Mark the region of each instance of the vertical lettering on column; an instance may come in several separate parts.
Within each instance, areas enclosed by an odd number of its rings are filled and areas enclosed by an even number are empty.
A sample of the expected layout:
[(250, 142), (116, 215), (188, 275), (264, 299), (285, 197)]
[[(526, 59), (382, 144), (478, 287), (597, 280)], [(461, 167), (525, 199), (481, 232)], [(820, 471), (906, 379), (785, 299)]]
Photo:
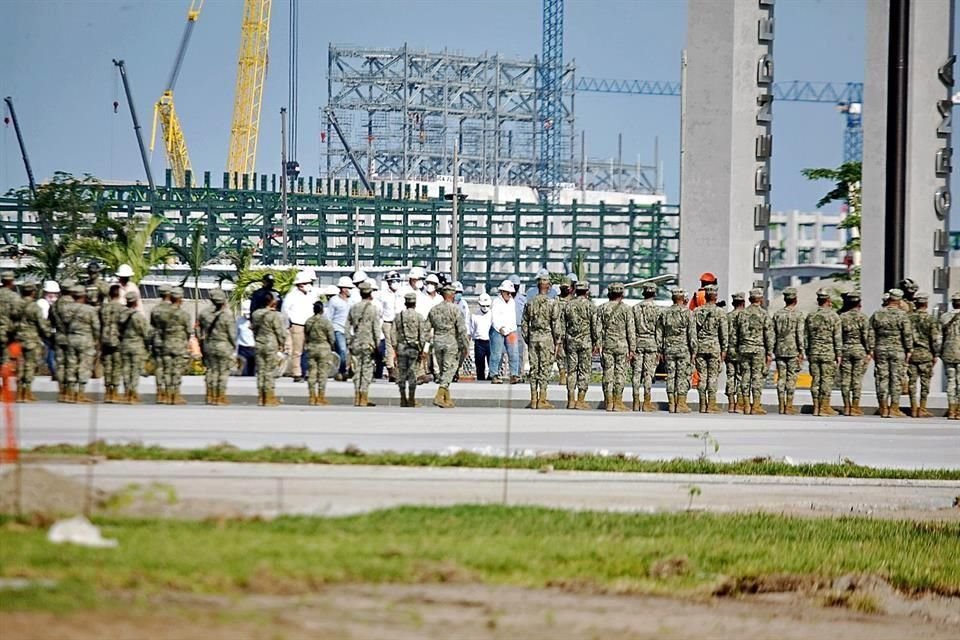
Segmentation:
[(754, 174), (754, 230), (764, 232), (764, 238), (755, 244), (753, 252), (753, 269), (758, 279), (764, 279), (769, 265), (770, 248), (767, 237), (770, 217), (770, 162), (773, 148), (772, 127), (773, 82), (774, 77), (773, 47), (775, 28), (775, 23), (773, 14), (774, 0), (758, 0), (757, 37), (759, 52), (756, 68), (757, 103), (755, 147), (754, 159), (756, 163)]
[[(951, 204), (950, 175), (952, 168), (952, 112), (953, 104), (950, 98), (954, 85), (954, 67), (957, 55), (951, 55), (937, 70), (938, 78), (945, 89), (948, 97), (937, 101), (936, 106), (939, 116), (939, 122), (935, 133), (941, 141), (941, 147), (936, 151), (934, 159), (935, 185), (933, 204), (934, 215), (942, 227), (935, 232), (933, 240), (934, 254), (942, 256), (948, 254), (948, 229)], [(949, 270), (944, 264), (934, 268), (933, 279), (934, 292), (945, 293), (949, 286)]]

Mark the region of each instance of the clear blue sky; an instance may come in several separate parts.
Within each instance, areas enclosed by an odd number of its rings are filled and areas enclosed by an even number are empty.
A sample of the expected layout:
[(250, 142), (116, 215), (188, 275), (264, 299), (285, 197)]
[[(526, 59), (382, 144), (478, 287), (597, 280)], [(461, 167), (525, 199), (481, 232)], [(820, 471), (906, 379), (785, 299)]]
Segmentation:
[[(56, 170), (93, 174), (103, 179), (142, 180), (142, 170), (124, 98), (111, 57), (126, 59), (137, 109), (148, 137), (153, 104), (163, 89), (184, 26), (187, 0), (5, 0), (0, 28), (0, 96), (14, 96), (38, 180), (48, 177)], [(300, 162), (306, 174), (316, 174), (319, 160), (319, 106), (326, 102), (326, 63), (328, 42), (380, 47), (446, 48), (469, 54), (498, 51), (509, 56), (527, 57), (540, 53), (540, 0), (301, 0)], [(575, 60), (581, 76), (677, 80), (686, 27), (685, 0), (566, 0), (565, 58)], [(216, 184), (226, 162), (241, 14), (240, 0), (206, 0), (175, 95), (196, 172), (211, 170)], [(775, 53), (777, 79), (859, 81), (863, 79), (865, 0), (779, 0), (776, 5), (777, 35)], [(654, 138), (659, 136), (668, 196), (675, 202), (678, 193), (679, 99), (579, 93), (577, 99), (578, 128), (585, 128), (590, 156), (614, 156), (618, 132), (624, 133), (625, 157), (652, 162)], [(844, 119), (831, 105), (776, 103), (773, 207), (778, 209), (811, 208), (826, 186), (808, 183), (799, 174), (801, 167), (838, 165), (841, 160)], [(262, 172), (279, 163), (279, 111), (287, 97), (287, 0), (274, 0), (271, 41), (271, 61), (265, 94), (257, 169)], [(26, 182), (11, 126), (0, 133), (0, 192)], [(163, 179), (164, 158), (160, 145), (151, 159), (158, 182)], [(113, 114), (113, 100), (121, 101), (120, 113)]]

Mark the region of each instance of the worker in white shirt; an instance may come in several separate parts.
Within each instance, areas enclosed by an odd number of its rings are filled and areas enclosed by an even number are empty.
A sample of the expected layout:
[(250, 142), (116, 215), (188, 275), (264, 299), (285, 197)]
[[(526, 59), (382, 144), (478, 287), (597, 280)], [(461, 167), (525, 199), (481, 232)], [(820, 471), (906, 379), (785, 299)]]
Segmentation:
[(401, 275), (396, 271), (391, 271), (386, 274), (384, 286), (380, 292), (379, 303), (381, 314), (381, 323), (384, 336), (384, 364), (388, 373), (388, 377), (391, 382), (396, 382), (396, 368), (397, 364), (396, 355), (393, 345), (394, 340), (393, 335), (394, 321), (398, 313), (404, 309), (404, 302), (403, 295), (399, 293), (401, 282)]
[(479, 381), (488, 379), (487, 375), (490, 352), (490, 338), (492, 318), (491, 309), (492, 300), (487, 293), (482, 293), (478, 299), (478, 312), (470, 315), (467, 325), (469, 334), (474, 346), (474, 357), (476, 372), (476, 380)]
[[(438, 292), (440, 284), (439, 277), (435, 274), (429, 274), (425, 280), (423, 301), (418, 300), (417, 311), (426, 317), (432, 309), (443, 301), (442, 296)], [(421, 311), (421, 303), (423, 307)]]
[[(36, 303), (41, 310), (41, 314), (44, 320), (49, 320), (49, 310), (59, 297), (61, 291), (58, 282), (51, 280), (44, 282), (42, 291), (43, 295)], [(44, 358), (52, 377), (55, 379), (56, 364), (55, 353), (53, 346), (53, 339), (44, 342), (46, 346)]]
[(312, 277), (306, 271), (301, 271), (296, 275), (293, 288), (286, 295), (282, 304), (282, 311), (290, 325), (289, 332), (291, 343), (291, 374), (296, 382), (305, 381), (305, 373), (302, 368), (302, 358), (304, 350), (304, 326), (306, 322), (313, 314), (313, 304), (317, 297), (311, 289)]
[(359, 289), (360, 284), (368, 280), (368, 276), (362, 269), (358, 269), (352, 274), (351, 279), (354, 287), (350, 293), (350, 301), (354, 304), (359, 303), (361, 299)]
[(127, 264), (120, 264), (117, 269), (115, 274), (121, 287), (120, 294), (121, 299), (125, 299), (124, 296), (128, 293), (134, 293), (136, 296), (136, 303), (134, 307), (138, 312), (143, 313), (143, 309), (142, 300), (138, 285), (131, 280), (135, 275), (131, 266)]
[(350, 299), (352, 291), (355, 287), (349, 276), (343, 276), (338, 281), (337, 286), (339, 290), (338, 294), (330, 298), (324, 308), (324, 313), (334, 326), (336, 350), (340, 358), (340, 369), (334, 379), (341, 381), (348, 378), (348, 358), (345, 326), (350, 309), (353, 305)]
[(509, 364), (510, 384), (520, 383), (520, 360), (516, 306), (513, 296), (516, 290), (514, 284), (509, 280), (504, 280), (498, 288), (499, 295), (492, 301), (490, 340), (490, 371), (492, 384), (501, 384), (501, 361), (505, 350), (508, 357)]
[(240, 376), (253, 376), (255, 373), (255, 350), (256, 344), (250, 320), (251, 308), (251, 301), (248, 299), (244, 299), (241, 305), (241, 313), (237, 318), (237, 351), (238, 359), (243, 360), (243, 365)]

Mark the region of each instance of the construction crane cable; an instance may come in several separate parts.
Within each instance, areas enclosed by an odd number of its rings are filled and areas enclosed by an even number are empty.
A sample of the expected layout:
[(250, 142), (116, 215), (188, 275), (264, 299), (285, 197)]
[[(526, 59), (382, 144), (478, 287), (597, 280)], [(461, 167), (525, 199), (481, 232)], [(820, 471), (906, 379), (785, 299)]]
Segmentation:
[(290, 0), (289, 23), (289, 34), (290, 42), (289, 46), (288, 77), (289, 86), (288, 105), (288, 161), (295, 161), (297, 156), (298, 118), (299, 44), (299, 0)]

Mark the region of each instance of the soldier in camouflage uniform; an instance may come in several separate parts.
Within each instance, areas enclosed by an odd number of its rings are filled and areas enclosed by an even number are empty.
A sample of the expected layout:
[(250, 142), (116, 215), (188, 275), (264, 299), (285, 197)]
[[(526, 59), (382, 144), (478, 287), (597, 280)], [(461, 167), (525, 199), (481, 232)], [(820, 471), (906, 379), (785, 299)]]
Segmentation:
[(568, 375), (566, 382), (567, 390), (567, 409), (589, 410), (586, 401), (586, 396), (589, 385), (592, 368), (592, 358), (594, 345), (593, 336), (593, 320), (595, 313), (595, 307), (589, 296), (589, 283), (585, 281), (577, 281), (575, 288), (576, 297), (562, 307), (560, 320), (561, 340), (564, 344), (564, 350)]
[(170, 292), (170, 306), (163, 329), (163, 347), (162, 356), (164, 375), (164, 387), (167, 392), (167, 404), (176, 405), (187, 404), (180, 391), (183, 372), (189, 360), (189, 341), (191, 333), (190, 316), (181, 308), (183, 295), (183, 290), (179, 287), (173, 287)]
[(861, 298), (859, 292), (850, 292), (844, 295), (844, 304), (840, 314), (843, 350), (840, 368), (840, 386), (844, 404), (844, 416), (863, 416), (860, 402), (863, 378), (870, 358), (869, 353), (868, 332), (869, 320), (861, 310)]
[(960, 420), (960, 292), (954, 292), (951, 296), (951, 310), (941, 316), (940, 321), (942, 337), (941, 357), (943, 362), (946, 379), (946, 390), (948, 401), (948, 407), (947, 418), (951, 420)]
[[(927, 409), (927, 404), (933, 368), (940, 353), (942, 344), (941, 325), (928, 311), (928, 294), (919, 292), (914, 295), (913, 301), (915, 309), (908, 315), (912, 325), (914, 341), (908, 368), (908, 386), (911, 408), (911, 417), (933, 417)], [(916, 394), (919, 381), (919, 399)]]
[(156, 398), (156, 404), (167, 404), (169, 397), (169, 393), (165, 386), (167, 378), (164, 366), (163, 354), (164, 350), (163, 340), (165, 327), (169, 316), (173, 309), (170, 303), (170, 286), (162, 283), (158, 288), (158, 293), (161, 301), (151, 310), (149, 321), (152, 336), (151, 353), (154, 365), (154, 373), (157, 387)]
[[(915, 309), (915, 295), (917, 294), (919, 287), (915, 281), (910, 278), (905, 278), (898, 283), (898, 287), (903, 293), (903, 298), (899, 301), (897, 306), (907, 314), (911, 314)], [(903, 361), (900, 367), (900, 379), (902, 387), (902, 395), (907, 395), (909, 390), (908, 386), (909, 372), (909, 362)], [(893, 417), (905, 417), (898, 404), (892, 410)]]
[(23, 303), (16, 290), (15, 277), (13, 271), (5, 271), (0, 276), (0, 366), (6, 363), (9, 358), (7, 347), (11, 343), (20, 320)]
[(22, 358), (18, 372), (17, 393), (16, 402), (35, 402), (37, 399), (33, 393), (31, 387), (43, 353), (44, 342), (52, 336), (52, 331), (48, 322), (43, 318), (41, 310), (35, 301), (37, 286), (32, 283), (27, 283), (21, 286), (21, 290), (23, 303), (21, 316), (15, 336), (16, 341), (20, 343), (22, 351)]
[(307, 379), (309, 398), (309, 404), (313, 406), (325, 406), (330, 405), (325, 396), (326, 383), (331, 366), (331, 359), (336, 346), (334, 327), (328, 318), (323, 315), (324, 305), (320, 300), (313, 303), (313, 311), (314, 315), (308, 318), (304, 326), (305, 353), (307, 354)]
[[(566, 304), (570, 302), (574, 299), (574, 286), (576, 282), (575, 274), (571, 273), (564, 277), (560, 284), (560, 292), (555, 301), (558, 307), (558, 323), (562, 323), (563, 310)], [(559, 383), (562, 387), (567, 385), (568, 374), (565, 353), (565, 345), (561, 335), (557, 340), (556, 362), (559, 376)]]
[(449, 387), (459, 367), (460, 362), (466, 357), (469, 344), (464, 318), (460, 308), (453, 303), (455, 288), (448, 283), (440, 289), (444, 301), (430, 310), (427, 320), (433, 331), (433, 347), (438, 369), (438, 390), (434, 400), (435, 405), (442, 408), (454, 408), (455, 405), (451, 397)]
[(131, 291), (125, 294), (126, 307), (122, 309), (118, 321), (120, 337), (120, 350), (125, 397), (125, 402), (131, 404), (137, 404), (141, 402), (138, 392), (139, 379), (143, 373), (147, 355), (152, 344), (150, 327), (145, 316), (137, 310), (140, 299), (136, 293)]
[(54, 333), (54, 357), (56, 365), (55, 372), (59, 390), (58, 395), (58, 402), (66, 402), (66, 384), (65, 375), (66, 353), (68, 341), (68, 334), (66, 325), (63, 319), (63, 312), (74, 302), (71, 292), (76, 284), (75, 280), (65, 278), (61, 284), (61, 294), (51, 306), (49, 312), (49, 320)]
[(734, 326), (737, 318), (744, 309), (746, 296), (745, 292), (737, 292), (731, 295), (732, 310), (726, 315), (728, 339), (728, 347), (725, 365), (725, 394), (728, 400), (728, 413), (734, 413), (746, 409), (739, 403), (739, 391), (741, 384), (741, 376), (735, 349), (734, 332)]
[[(636, 346), (636, 353), (633, 363), (633, 410), (651, 412), (655, 410), (652, 401), (652, 385), (660, 357), (660, 349), (657, 340), (657, 323), (661, 310), (655, 301), (657, 286), (651, 282), (642, 286), (643, 300), (632, 308), (635, 326)], [(641, 404), (641, 387), (643, 391), (643, 399)]]
[(806, 318), (805, 329), (807, 352), (812, 380), (811, 393), (813, 404), (813, 415), (818, 416), (833, 416), (837, 414), (829, 404), (837, 369), (841, 360), (843, 349), (841, 320), (833, 307), (830, 292), (822, 287), (816, 292), (818, 309)]
[(101, 278), (101, 265), (95, 261), (91, 261), (87, 267), (87, 279), (83, 284), (89, 290), (94, 289), (95, 293), (88, 294), (90, 304), (98, 307), (109, 299), (110, 285)]
[(694, 311), (694, 324), (696, 328), (696, 341), (697, 349), (694, 363), (699, 375), (698, 387), (700, 406), (700, 413), (720, 413), (716, 398), (718, 390), (718, 378), (728, 347), (728, 331), (726, 315), (716, 303), (718, 294), (716, 285), (709, 284), (704, 287), (705, 304)]
[(281, 316), (277, 309), (279, 297), (270, 291), (260, 298), (266, 305), (253, 312), (251, 316), (251, 326), (255, 339), (256, 372), (258, 392), (258, 405), (274, 407), (281, 404), (275, 394), (275, 386), (278, 352), (286, 350), (287, 333)]
[(676, 287), (671, 293), (673, 305), (660, 313), (657, 323), (657, 340), (662, 358), (665, 362), (667, 371), (666, 384), (669, 413), (689, 413), (690, 409), (687, 404), (687, 399), (693, 367), (692, 360), (698, 349), (697, 340), (697, 332), (693, 316), (685, 305), (686, 295), (682, 289)]
[(426, 320), (417, 312), (417, 293), (412, 291), (404, 295), (404, 308), (396, 317), (394, 323), (393, 340), (398, 363), (397, 378), (401, 399), (401, 407), (415, 408), (422, 405), (416, 400), (417, 368), (419, 362), (427, 357), (426, 351), (430, 338), (430, 327)]
[(893, 289), (889, 292), (889, 298), (885, 305), (871, 316), (868, 335), (870, 350), (875, 363), (875, 377), (876, 391), (881, 417), (894, 417), (893, 408), (898, 405), (902, 387), (900, 379), (901, 362), (906, 362), (913, 347), (912, 327), (906, 313), (899, 307), (904, 293), (898, 289)]
[(67, 342), (65, 364), (66, 403), (88, 403), (93, 401), (85, 394), (85, 387), (92, 374), (94, 360), (101, 327), (97, 310), (88, 304), (86, 291), (83, 286), (77, 285), (71, 290), (73, 301), (63, 311), (63, 318), (67, 331)]
[(559, 349), (560, 328), (559, 323), (559, 306), (547, 296), (551, 286), (549, 273), (544, 272), (537, 277), (537, 295), (526, 301), (521, 322), (521, 333), (527, 347), (530, 369), (529, 375), (530, 391), (529, 409), (551, 409), (555, 408), (548, 400), (547, 391), (556, 355)]
[(213, 306), (207, 308), (200, 314), (198, 338), (205, 367), (206, 403), (217, 406), (224, 406), (229, 404), (226, 393), (230, 374), (235, 365), (235, 356), (237, 347), (236, 320), (233, 313), (226, 304), (226, 295), (222, 289), (212, 289), (208, 297)]
[(378, 346), (381, 325), (378, 311), (372, 300), (372, 288), (368, 282), (361, 282), (358, 287), (362, 299), (349, 310), (346, 328), (348, 329), (348, 348), (353, 360), (355, 395), (355, 406), (369, 407), (376, 406), (369, 401), (368, 390), (373, 378), (376, 351)]
[(753, 288), (749, 294), (750, 305), (738, 314), (734, 320), (731, 338), (740, 368), (741, 382), (740, 393), (741, 403), (747, 415), (766, 415), (762, 402), (762, 392), (773, 354), (774, 340), (772, 321), (763, 307), (764, 295), (762, 288)]
[(594, 327), (593, 331), (595, 348), (600, 353), (603, 372), (604, 401), (606, 410), (624, 412), (629, 411), (623, 404), (622, 395), (626, 380), (626, 370), (628, 363), (633, 360), (636, 349), (635, 324), (631, 309), (623, 302), (624, 290), (623, 283), (615, 282), (608, 285), (608, 301), (599, 307), (594, 316)]
[(780, 414), (796, 415), (797, 411), (793, 403), (797, 380), (804, 357), (805, 345), (804, 316), (797, 308), (797, 290), (791, 286), (783, 290), (784, 307), (773, 314), (772, 319), (774, 334), (774, 353), (777, 371), (777, 389)]
[[(120, 345), (119, 322), (123, 309), (120, 302), (120, 287), (117, 283), (108, 287), (106, 295), (102, 297), (99, 312), (101, 331), (99, 342), (99, 350), (105, 388), (104, 397), (104, 403), (112, 403), (121, 401), (118, 392), (122, 379), (122, 361), (119, 349)], [(88, 297), (100, 296), (100, 289), (95, 285), (87, 285)]]

